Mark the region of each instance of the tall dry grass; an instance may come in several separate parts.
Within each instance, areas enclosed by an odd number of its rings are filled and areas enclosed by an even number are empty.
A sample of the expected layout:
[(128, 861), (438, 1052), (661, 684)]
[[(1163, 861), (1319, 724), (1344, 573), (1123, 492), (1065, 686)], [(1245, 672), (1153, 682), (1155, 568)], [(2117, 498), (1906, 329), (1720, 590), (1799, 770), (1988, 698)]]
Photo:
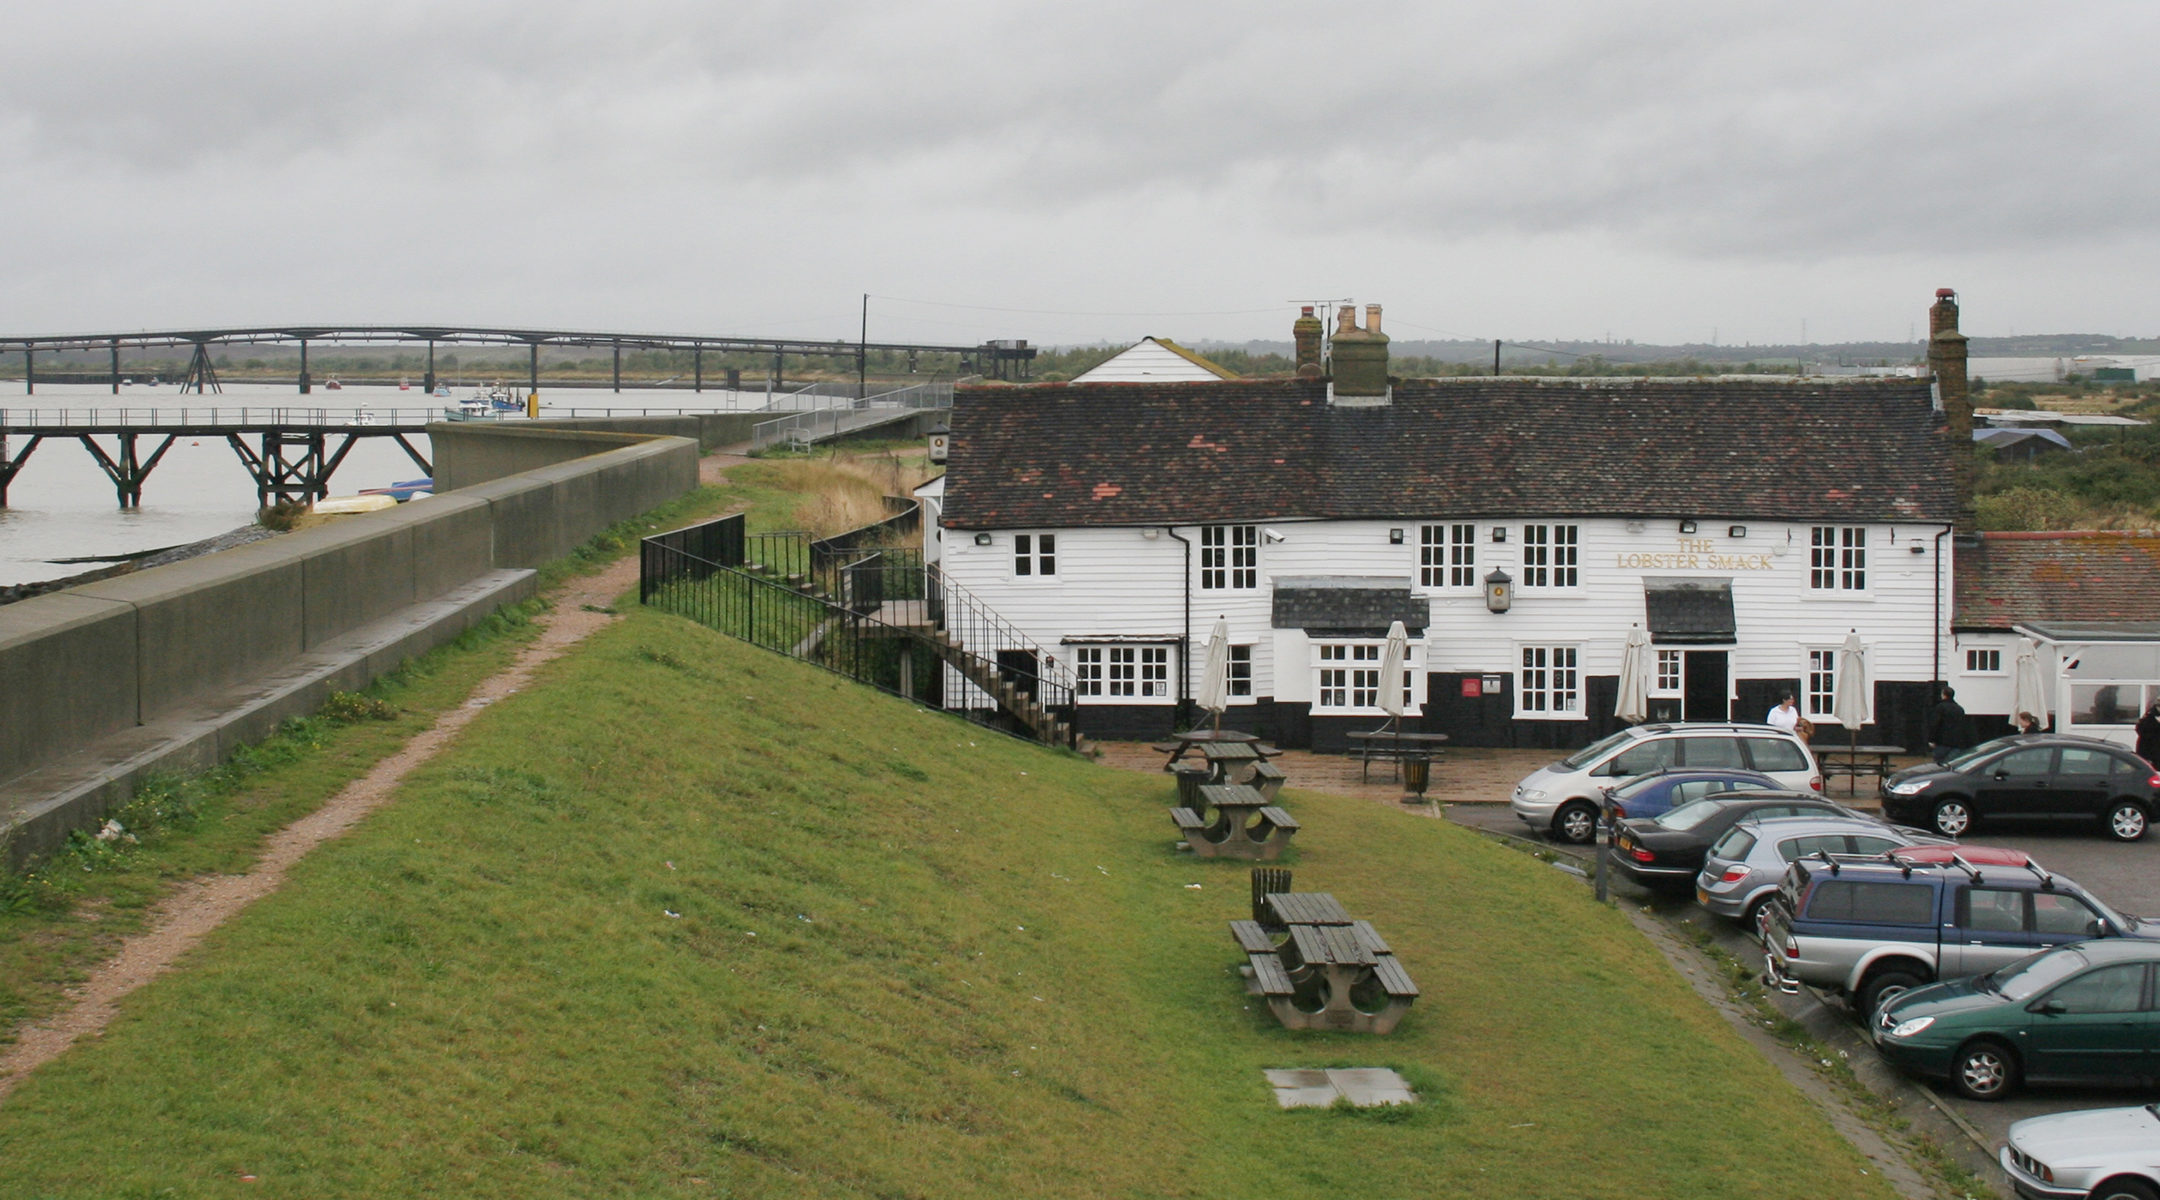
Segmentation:
[(816, 537), (828, 537), (883, 520), (890, 515), (883, 504), (883, 496), (906, 496), (931, 475), (924, 465), (887, 452), (849, 457), (773, 461), (772, 468), (774, 486), (805, 496), (794, 513), (800, 527)]

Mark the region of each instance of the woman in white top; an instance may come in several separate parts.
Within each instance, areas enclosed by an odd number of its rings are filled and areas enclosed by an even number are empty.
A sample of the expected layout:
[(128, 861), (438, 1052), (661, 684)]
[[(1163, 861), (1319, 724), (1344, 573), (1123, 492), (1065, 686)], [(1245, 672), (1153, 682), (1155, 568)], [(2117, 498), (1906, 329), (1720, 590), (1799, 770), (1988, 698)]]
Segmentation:
[(1766, 718), (1766, 723), (1772, 726), (1789, 732), (1794, 731), (1801, 717), (1796, 705), (1796, 696), (1788, 693), (1780, 703), (1769, 712)]

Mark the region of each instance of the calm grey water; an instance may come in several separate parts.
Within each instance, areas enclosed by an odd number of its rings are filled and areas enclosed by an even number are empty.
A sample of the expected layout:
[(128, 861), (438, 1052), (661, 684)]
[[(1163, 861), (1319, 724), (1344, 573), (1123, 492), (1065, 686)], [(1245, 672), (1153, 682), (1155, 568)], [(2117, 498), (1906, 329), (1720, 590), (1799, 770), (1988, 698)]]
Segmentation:
[[(148, 478), (140, 509), (120, 510), (112, 484), (78, 439), (48, 439), (37, 448), (9, 490), (9, 507), (0, 510), (0, 585), (62, 578), (102, 564), (57, 565), (51, 559), (128, 553), (202, 540), (252, 522), (257, 505), (253, 481), (225, 439), (207, 437), (176, 442)], [(112, 411), (189, 410), (285, 407), (328, 410), (338, 424), (353, 410), (435, 417), (449, 401), (429, 398), (417, 388), (347, 386), (339, 391), (299, 395), (293, 384), (227, 384), (223, 395), (181, 395), (175, 386), (127, 386), (115, 397), (108, 385), (39, 384), (34, 395), (23, 395), (20, 383), (0, 385), (0, 408), (14, 421), (28, 410)], [(765, 393), (683, 389), (641, 389), (619, 395), (605, 390), (565, 389), (542, 393), (544, 415), (589, 415), (759, 408), (768, 401)], [(427, 475), (389, 438), (362, 438), (331, 479), (331, 494), (342, 495)], [(139, 440), (139, 453), (154, 451), (156, 440)], [(414, 442), (423, 454), (432, 455), (424, 435)], [(10, 438), (10, 451), (20, 454), (22, 438)], [(112, 438), (104, 438), (107, 453), (114, 453)]]

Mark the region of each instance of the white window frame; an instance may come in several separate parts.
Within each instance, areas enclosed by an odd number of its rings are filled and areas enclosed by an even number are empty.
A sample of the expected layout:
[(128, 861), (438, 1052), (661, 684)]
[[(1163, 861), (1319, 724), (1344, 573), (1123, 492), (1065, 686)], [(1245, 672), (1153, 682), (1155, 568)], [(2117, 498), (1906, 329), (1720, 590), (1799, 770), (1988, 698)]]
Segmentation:
[(1471, 521), (1420, 525), (1419, 577), (1422, 588), (1478, 588), (1480, 584), (1476, 576), (1476, 543), (1477, 525)]
[(1810, 553), (1808, 573), (1808, 589), (1815, 593), (1864, 593), (1868, 592), (1867, 526), (1810, 526)]
[(1227, 661), (1227, 693), (1233, 699), (1250, 699), (1253, 695), (1253, 645), (1230, 645)]
[(1998, 648), (1968, 647), (1965, 651), (1965, 675), (1999, 675), (2003, 673), (2002, 658), (2002, 650)]
[(1834, 720), (1832, 714), (1835, 692), (1835, 675), (1839, 647), (1812, 647), (1805, 650), (1802, 696), (1802, 712), (1811, 720)]
[(1540, 523), (1523, 525), (1522, 587), (1549, 590), (1573, 589), (1579, 585), (1580, 526), (1571, 524)]
[[(1312, 656), (1314, 686), (1312, 712), (1316, 715), (1381, 714), (1379, 667), (1385, 652), (1385, 640), (1340, 639), (1313, 643)], [(1406, 647), (1402, 682), (1405, 716), (1419, 714), (1415, 683), (1420, 648), (1414, 643)]]
[(1014, 535), (1013, 566), (1013, 578), (1030, 580), (1058, 578), (1057, 563), (1057, 535), (1053, 533), (1020, 533)]
[(1172, 647), (1142, 643), (1079, 644), (1072, 649), (1076, 699), (1092, 703), (1165, 704), (1174, 702), (1171, 686)]
[(1259, 540), (1257, 525), (1212, 525), (1200, 527), (1200, 585), (1203, 590), (1252, 590), (1258, 587), (1257, 574)]
[(1655, 653), (1653, 683), (1650, 690), (1651, 694), (1669, 696), (1683, 694), (1685, 678), (1684, 651), (1677, 649), (1656, 649)]
[(1541, 644), (1522, 644), (1519, 649), (1516, 695), (1517, 718), (1556, 720), (1585, 720), (1580, 645), (1571, 643)]

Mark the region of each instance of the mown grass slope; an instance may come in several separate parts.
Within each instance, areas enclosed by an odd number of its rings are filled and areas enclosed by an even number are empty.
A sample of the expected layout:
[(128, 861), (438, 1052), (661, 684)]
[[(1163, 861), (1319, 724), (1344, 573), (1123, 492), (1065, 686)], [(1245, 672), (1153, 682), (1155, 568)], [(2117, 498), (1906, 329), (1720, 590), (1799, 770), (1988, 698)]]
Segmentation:
[[(0, 1108), (0, 1154), (9, 1196), (244, 1195), (325, 1197), (1794, 1196), (1890, 1194), (1820, 1116), (1702, 1005), (1618, 914), (1548, 867), (1456, 828), (1349, 799), (1291, 793), (1304, 829), (1293, 860), (1300, 889), (1331, 891), (1380, 928), (1426, 993), (1392, 1038), (1289, 1034), (1243, 995), (1224, 922), (1246, 914), (1245, 870), (1173, 854), (1168, 779), (1124, 773), (986, 733), (655, 613), (635, 612), (484, 715), (389, 808), (299, 865), (287, 886), (220, 931), (182, 970), (134, 994), (108, 1035), (43, 1069)], [(1394, 1065), (1426, 1091), (1426, 1104), (1394, 1114), (1276, 1111), (1260, 1069), (1312, 1065)]]

